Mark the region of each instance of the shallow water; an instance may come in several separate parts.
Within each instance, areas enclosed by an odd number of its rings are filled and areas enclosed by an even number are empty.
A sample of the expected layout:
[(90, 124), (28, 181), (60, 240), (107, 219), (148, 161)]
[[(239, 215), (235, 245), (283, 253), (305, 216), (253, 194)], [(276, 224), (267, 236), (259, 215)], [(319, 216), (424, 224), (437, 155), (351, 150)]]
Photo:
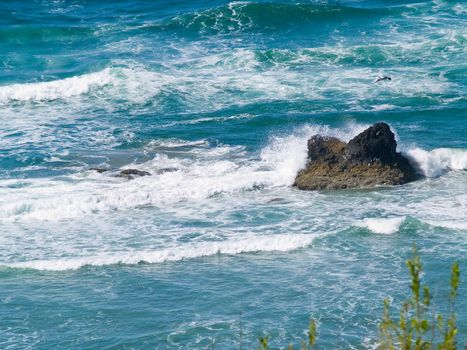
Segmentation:
[[(326, 349), (373, 348), (384, 297), (391, 295), (397, 306), (409, 292), (405, 263), (415, 242), (419, 248), (438, 309), (445, 310), (449, 265), (456, 259), (465, 270), (467, 222), (467, 50), (467, 6), (461, 1), (311, 1), (307, 2), (135, 1), (7, 1), (0, 4), (0, 287), (0, 346), (5, 349), (152, 349), (255, 348), (258, 335), (270, 334), (273, 347), (282, 347), (303, 337), (310, 317), (318, 320), (319, 344)], [(291, 187), (296, 173), (306, 163), (306, 140), (316, 132), (348, 140), (376, 121), (387, 121), (395, 131), (400, 151), (407, 155), (427, 178), (404, 186), (366, 190), (303, 192)], [(462, 283), (457, 306), (460, 345), (467, 340), (467, 297)], [(112, 176), (122, 167), (149, 171), (152, 175), (129, 181)], [(102, 174), (89, 170), (93, 166), (113, 169)], [(391, 75), (392, 81), (375, 83), (377, 77)]]

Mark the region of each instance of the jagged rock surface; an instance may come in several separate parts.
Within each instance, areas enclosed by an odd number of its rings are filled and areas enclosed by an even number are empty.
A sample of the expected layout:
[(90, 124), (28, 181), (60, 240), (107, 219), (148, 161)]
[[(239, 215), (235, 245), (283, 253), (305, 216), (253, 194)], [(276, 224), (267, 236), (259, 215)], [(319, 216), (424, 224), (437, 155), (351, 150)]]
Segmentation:
[(308, 140), (308, 165), (297, 174), (294, 185), (300, 189), (307, 190), (340, 189), (349, 188), (364, 188), (382, 185), (399, 185), (415, 180), (417, 176), (415, 170), (406, 158), (396, 151), (397, 145), (394, 135), (386, 123), (377, 123), (355, 137), (347, 143), (333, 137), (324, 137), (320, 135), (315, 135)]

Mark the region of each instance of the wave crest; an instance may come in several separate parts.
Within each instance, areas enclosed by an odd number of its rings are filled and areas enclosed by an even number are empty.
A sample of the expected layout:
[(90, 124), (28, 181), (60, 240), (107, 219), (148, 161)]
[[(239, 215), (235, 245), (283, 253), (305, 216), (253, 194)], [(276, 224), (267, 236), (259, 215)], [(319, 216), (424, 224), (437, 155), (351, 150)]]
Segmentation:
[(369, 218), (365, 219), (361, 222), (357, 223), (356, 226), (360, 227), (365, 228), (375, 233), (382, 234), (392, 234), (397, 232), (402, 224), (406, 219), (406, 217), (397, 217), (395, 218)]
[(311, 244), (311, 243), (316, 236), (301, 234), (295, 235), (280, 235), (257, 237), (251, 237), (238, 240), (232, 240), (221, 242), (206, 242), (184, 246), (175, 247), (152, 251), (121, 252), (109, 253), (102, 255), (74, 258), (67, 258), (48, 260), (34, 260), (22, 262), (8, 263), (1, 265), (12, 268), (58, 271), (73, 270), (86, 266), (100, 266), (120, 264), (130, 265), (134, 265), (142, 263), (150, 263), (152, 264), (211, 256), (218, 254), (233, 255), (244, 253), (281, 251), (289, 251), (303, 248)]
[(428, 151), (418, 148), (408, 150), (407, 154), (418, 166), (423, 175), (431, 178), (440, 176), (445, 172), (451, 170), (467, 170), (467, 150), (463, 149), (444, 148), (440, 148)]
[(112, 82), (111, 70), (108, 68), (102, 71), (48, 82), (31, 83), (21, 84), (16, 84), (5, 86), (0, 86), (0, 103), (7, 103), (11, 101), (36, 101), (53, 100), (61, 98), (68, 98), (90, 92), (92, 89), (104, 86)]

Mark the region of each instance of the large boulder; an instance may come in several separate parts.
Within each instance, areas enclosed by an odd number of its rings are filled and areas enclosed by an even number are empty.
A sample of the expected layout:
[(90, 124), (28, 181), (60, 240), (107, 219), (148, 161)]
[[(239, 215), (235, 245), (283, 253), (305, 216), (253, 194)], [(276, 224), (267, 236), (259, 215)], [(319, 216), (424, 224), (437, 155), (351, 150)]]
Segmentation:
[(350, 158), (360, 162), (370, 162), (375, 159), (379, 159), (386, 164), (393, 164), (398, 153), (396, 152), (397, 144), (393, 133), (390, 129), (389, 125), (385, 123), (377, 123), (351, 139), (347, 145), (346, 150), (346, 155)]
[(397, 145), (394, 135), (387, 123), (376, 123), (346, 143), (336, 138), (317, 135), (312, 136), (308, 142), (308, 162), (306, 167), (297, 174), (294, 185), (300, 189), (305, 190), (339, 189), (348, 188), (362, 188), (385, 185), (399, 185), (415, 180), (417, 176), (415, 170), (406, 158), (396, 151)]

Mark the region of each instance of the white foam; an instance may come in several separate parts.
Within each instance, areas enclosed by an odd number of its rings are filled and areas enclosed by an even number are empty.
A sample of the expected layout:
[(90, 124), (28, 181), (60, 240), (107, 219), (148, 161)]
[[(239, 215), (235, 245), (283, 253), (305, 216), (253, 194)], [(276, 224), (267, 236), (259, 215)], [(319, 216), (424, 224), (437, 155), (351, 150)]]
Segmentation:
[(312, 136), (316, 134), (338, 137), (343, 140), (347, 141), (368, 127), (364, 124), (348, 123), (342, 128), (336, 129), (323, 125), (310, 125), (302, 127), (290, 135), (286, 136), (277, 136), (272, 138), (270, 144), (262, 150), (261, 155), (262, 161), (270, 166), (274, 169), (271, 178), (271, 184), (278, 186), (292, 185), (298, 171), (305, 167), (307, 155), (307, 140)]
[[(117, 99), (143, 104), (150, 99), (160, 97), (162, 102), (168, 94), (177, 98), (181, 104), (186, 104), (193, 110), (200, 111), (220, 109), (233, 104), (239, 105), (278, 99), (286, 100), (301, 99), (328, 100), (330, 95), (341, 95), (352, 110), (387, 108), (391, 105), (365, 106), (365, 100), (380, 99), (381, 94), (399, 97), (416, 97), (443, 93), (455, 86), (446, 79), (434, 76), (409, 68), (400, 69), (384, 72), (379, 69), (352, 67), (326, 62), (330, 69), (319, 68), (323, 63), (320, 53), (336, 55), (336, 59), (353, 55), (352, 50), (358, 51), (358, 47), (348, 50), (340, 47), (332, 48), (317, 48), (297, 50), (282, 50), (284, 55), (290, 56), (291, 61), (285, 63), (274, 59), (266, 64), (260, 58), (262, 52), (246, 49), (236, 49), (225, 52), (206, 53), (205, 50), (190, 46), (186, 48), (177, 48), (182, 53), (175, 59), (168, 59), (163, 62), (164, 69), (155, 69), (130, 61), (113, 61), (111, 66), (101, 71), (54, 81), (0, 86), (0, 103), (7, 103), (11, 101), (43, 101), (59, 99), (66, 99), (96, 91), (92, 97), (102, 101)], [(388, 84), (373, 84), (374, 78), (384, 73), (396, 77)], [(290, 69), (292, 66), (301, 65), (300, 69)], [(187, 56), (183, 54), (183, 50), (188, 50)]]
[(457, 221), (453, 220), (447, 221), (443, 220), (439, 220), (433, 221), (435, 220), (430, 220), (424, 221), (428, 224), (433, 226), (442, 227), (455, 230), (467, 230), (467, 222), (465, 219), (463, 220), (460, 218), (456, 218), (459, 220)]
[(301, 234), (293, 235), (284, 235), (258, 236), (220, 242), (206, 242), (189, 244), (185, 246), (181, 246), (152, 251), (114, 252), (99, 255), (75, 258), (62, 258), (46, 260), (35, 260), (20, 262), (1, 264), (13, 268), (27, 268), (41, 270), (59, 271), (79, 269), (84, 266), (98, 266), (118, 264), (123, 264), (132, 265), (144, 262), (153, 264), (201, 257), (212, 256), (218, 254), (234, 255), (244, 253), (282, 251), (289, 251), (303, 248), (309, 245), (316, 236)]
[(178, 148), (194, 146), (204, 147), (209, 146), (209, 141), (205, 140), (187, 141), (179, 139), (171, 138), (173, 139), (168, 139), (154, 140), (150, 142), (149, 143), (146, 147), (148, 149), (171, 148)]
[(382, 234), (388, 234), (386, 235), (392, 234), (398, 231), (402, 223), (405, 221), (406, 217), (384, 218), (368, 218), (356, 224), (356, 226), (365, 228), (375, 233)]
[(417, 164), (424, 175), (428, 177), (438, 177), (448, 170), (467, 170), (467, 150), (463, 149), (445, 148), (440, 148), (428, 151), (418, 148), (415, 148), (408, 150), (407, 155)]
[[(176, 93), (185, 93), (188, 87), (187, 85), (192, 82), (190, 77), (183, 77), (178, 78), (175, 74), (171, 75), (154, 71), (148, 70), (139, 65), (133, 64), (125, 64), (127, 65), (106, 68), (101, 71), (48, 82), (29, 83), (0, 86), (0, 103), (7, 103), (11, 101), (18, 101), (25, 102), (30, 101), (34, 102), (47, 101), (59, 99), (69, 99), (77, 96), (95, 92), (95, 97), (124, 99), (136, 103), (142, 103), (146, 102), (148, 98), (155, 96), (165, 89), (168, 90), (175, 86)], [(104, 93), (99, 94), (99, 89), (107, 88)]]
[(378, 111), (391, 110), (396, 108), (397, 106), (390, 104), (382, 104), (380, 105), (376, 105), (372, 106), (373, 110)]
[[(53, 220), (70, 219), (99, 212), (113, 210), (124, 210), (142, 206), (170, 207), (183, 201), (196, 201), (218, 195), (230, 195), (259, 187), (269, 188), (291, 186), (299, 170), (305, 166), (307, 153), (306, 146), (308, 137), (317, 134), (331, 135), (347, 140), (367, 127), (365, 125), (350, 123), (343, 128), (335, 129), (324, 126), (310, 126), (301, 128), (290, 135), (272, 137), (269, 143), (261, 152), (258, 159), (250, 159), (243, 147), (222, 145), (212, 147), (204, 140), (186, 142), (174, 139), (155, 141), (147, 147), (159, 153), (151, 160), (142, 164), (131, 164), (126, 166), (150, 172), (153, 176), (146, 176), (129, 181), (113, 177), (105, 173), (85, 172), (63, 179), (30, 179), (28, 188), (20, 193), (10, 188), (3, 187), (0, 180), (0, 222), (5, 222), (28, 220)], [(165, 168), (176, 168), (174, 172), (158, 171)]]
[(93, 88), (97, 87), (101, 87), (112, 82), (111, 74), (111, 70), (107, 68), (102, 71), (64, 79), (47, 82), (16, 84), (4, 86), (0, 86), (0, 102), (19, 101), (31, 101), (54, 100), (60, 98), (66, 98), (87, 93)]

